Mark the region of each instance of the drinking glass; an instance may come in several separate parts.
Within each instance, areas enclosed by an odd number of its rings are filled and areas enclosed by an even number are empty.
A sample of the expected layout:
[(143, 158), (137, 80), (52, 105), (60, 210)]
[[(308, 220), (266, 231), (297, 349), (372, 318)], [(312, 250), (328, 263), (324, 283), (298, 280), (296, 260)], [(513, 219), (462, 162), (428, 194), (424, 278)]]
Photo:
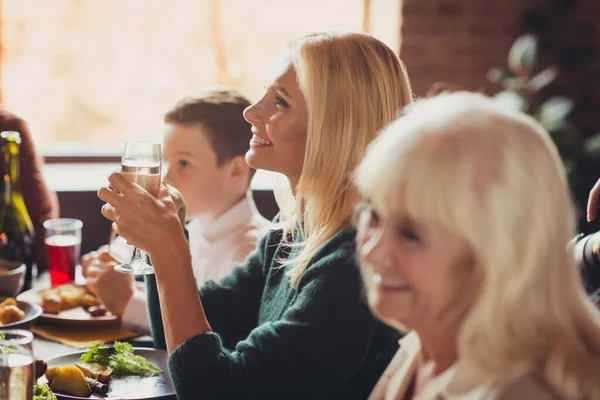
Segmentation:
[[(127, 141), (121, 163), (121, 174), (130, 181), (139, 185), (155, 197), (159, 191), (161, 180), (161, 146), (159, 142)], [(134, 248), (132, 257), (129, 261), (123, 264), (115, 266), (115, 270), (118, 272), (136, 275), (143, 275), (155, 273), (153, 267), (145, 262), (139, 249)]]
[(75, 280), (75, 271), (80, 259), (82, 221), (70, 218), (59, 218), (55, 219), (46, 220), (43, 224), (45, 232), (45, 243), (49, 273), (52, 286), (58, 285)]
[(34, 359), (31, 346), (33, 337), (30, 331), (16, 329), (14, 330), (0, 330), (0, 399), (17, 400), (29, 400), (33, 398), (34, 375)]

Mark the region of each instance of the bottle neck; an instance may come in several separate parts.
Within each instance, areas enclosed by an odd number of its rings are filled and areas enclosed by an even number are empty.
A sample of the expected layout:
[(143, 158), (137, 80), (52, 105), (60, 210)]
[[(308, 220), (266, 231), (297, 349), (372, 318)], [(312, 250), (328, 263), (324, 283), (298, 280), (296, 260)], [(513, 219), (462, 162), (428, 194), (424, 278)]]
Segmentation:
[(14, 196), (21, 196), (19, 181), (19, 148), (17, 143), (11, 142), (7, 142), (2, 146), (1, 150), (2, 161), (0, 164), (0, 192), (2, 196), (2, 200), (7, 204), (11, 203)]

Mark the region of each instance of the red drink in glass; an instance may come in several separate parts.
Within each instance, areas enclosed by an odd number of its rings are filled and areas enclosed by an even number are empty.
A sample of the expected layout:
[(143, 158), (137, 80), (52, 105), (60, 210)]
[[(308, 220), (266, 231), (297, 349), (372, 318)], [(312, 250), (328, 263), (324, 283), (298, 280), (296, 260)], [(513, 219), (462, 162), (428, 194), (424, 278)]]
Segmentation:
[(52, 286), (58, 285), (75, 280), (75, 271), (80, 259), (81, 245), (81, 231), (83, 223), (80, 220), (67, 218), (62, 218), (44, 221), (44, 225), (46, 236), (45, 243), (47, 258), (47, 263)]
[(53, 235), (45, 239), (47, 258), (47, 262), (51, 283), (54, 286), (75, 280), (75, 270), (80, 258), (80, 254), (81, 240), (74, 235)]

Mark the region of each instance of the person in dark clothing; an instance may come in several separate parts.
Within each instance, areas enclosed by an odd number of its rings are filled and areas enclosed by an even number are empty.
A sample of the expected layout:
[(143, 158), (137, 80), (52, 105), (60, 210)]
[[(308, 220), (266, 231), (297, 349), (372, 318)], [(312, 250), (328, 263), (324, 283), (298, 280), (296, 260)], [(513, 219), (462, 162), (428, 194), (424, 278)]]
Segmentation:
[(59, 218), (59, 205), (57, 195), (48, 188), (42, 174), (42, 167), (43, 163), (36, 150), (32, 136), (25, 121), (5, 109), (0, 108), (0, 131), (15, 131), (20, 133), (21, 140), (19, 161), (20, 177), (20, 186), (27, 211), (32, 221), (36, 238), (36, 264), (39, 270), (46, 270), (46, 258), (44, 242), (44, 233), (43, 222), (48, 219)]
[(302, 37), (268, 75), (265, 95), (243, 112), (254, 133), (245, 159), (250, 166), (282, 173), (289, 182), (278, 195), (281, 212), (273, 222), (274, 227), (260, 242), (255, 251), (227, 277), (217, 283), (209, 281), (198, 292), (194, 283), (188, 247), (182, 227), (184, 208), (179, 193), (163, 185), (156, 199), (117, 173), (109, 177), (111, 186), (99, 189), (99, 197), (107, 202), (101, 211), (130, 243), (148, 252), (156, 274), (146, 280), (153, 336), (157, 345), (166, 347), (170, 355), (169, 371), (180, 399), (212, 398), (365, 399), (396, 350), (400, 334), (377, 320), (370, 313), (363, 294), (360, 274), (355, 261), (355, 231), (351, 224), (353, 211), (360, 197), (351, 183), (351, 173), (362, 157), (368, 144), (413, 99), (406, 72), (399, 58), (383, 43), (366, 34), (321, 33)]
[[(596, 232), (588, 235), (580, 234), (571, 241), (576, 263), (579, 267), (583, 284), (586, 291), (593, 299), (596, 304), (600, 305), (600, 232)], [(593, 221), (597, 215), (600, 197), (600, 181), (599, 179), (589, 193), (587, 208), (587, 218), (588, 222)]]

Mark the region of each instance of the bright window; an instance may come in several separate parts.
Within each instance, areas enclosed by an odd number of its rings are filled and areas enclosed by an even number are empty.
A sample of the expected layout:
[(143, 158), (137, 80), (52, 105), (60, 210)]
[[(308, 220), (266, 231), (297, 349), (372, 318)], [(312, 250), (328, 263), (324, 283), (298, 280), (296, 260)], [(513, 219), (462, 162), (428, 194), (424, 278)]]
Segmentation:
[(269, 66), (284, 50), (291, 40), (305, 33), (323, 30), (362, 30), (364, 5), (379, 4), (370, 14), (372, 32), (391, 46), (397, 46), (399, 31), (399, 9), (395, 1), (389, 0), (176, 0), (2, 0), (2, 39), (3, 51), (1, 60), (2, 100), (6, 108), (27, 120), (42, 154), (69, 154), (120, 153), (126, 138), (160, 138), (162, 131), (162, 115), (176, 100), (203, 85), (219, 83), (236, 87), (255, 100), (262, 91), (263, 77)]

